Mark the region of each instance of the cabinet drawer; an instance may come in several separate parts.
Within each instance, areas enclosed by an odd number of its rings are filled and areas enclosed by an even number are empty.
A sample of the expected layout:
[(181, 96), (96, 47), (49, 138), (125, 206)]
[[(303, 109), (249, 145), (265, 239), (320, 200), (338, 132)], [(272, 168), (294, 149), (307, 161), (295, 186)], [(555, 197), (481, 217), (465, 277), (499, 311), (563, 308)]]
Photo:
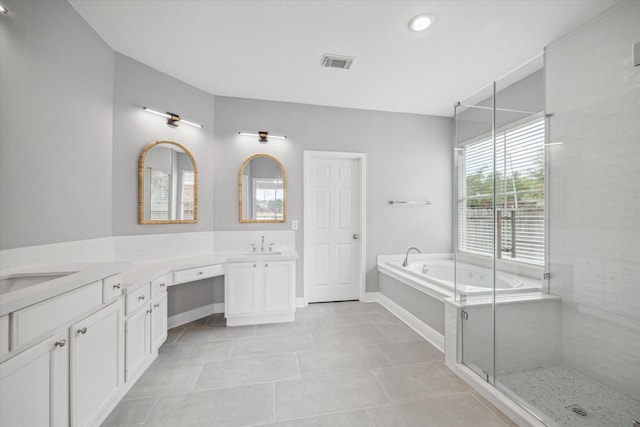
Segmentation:
[(155, 298), (160, 295), (166, 292), (168, 284), (168, 279), (165, 275), (161, 277), (156, 279), (151, 282), (151, 298)]
[(136, 290), (126, 296), (126, 314), (128, 315), (132, 313), (138, 309), (138, 308), (148, 304), (151, 299), (150, 294), (150, 287), (148, 284)]
[(211, 277), (223, 275), (224, 273), (223, 264), (217, 264), (215, 265), (211, 265), (195, 268), (178, 271), (174, 272), (174, 284), (189, 282)]
[(38, 337), (56, 329), (60, 326), (80, 315), (102, 305), (103, 295), (103, 284), (101, 280), (17, 311), (11, 314), (12, 318), (12, 338), (11, 348), (16, 349)]
[(120, 274), (111, 276), (104, 279), (103, 284), (103, 303), (106, 303), (122, 295), (122, 280)]

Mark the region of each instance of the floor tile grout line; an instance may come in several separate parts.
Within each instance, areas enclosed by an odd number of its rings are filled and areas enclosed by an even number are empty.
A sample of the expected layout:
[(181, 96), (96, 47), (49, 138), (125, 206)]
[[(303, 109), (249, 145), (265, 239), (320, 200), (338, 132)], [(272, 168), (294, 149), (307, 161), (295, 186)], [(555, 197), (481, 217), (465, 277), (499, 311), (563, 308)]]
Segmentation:
[(288, 422), (311, 419), (328, 416), (332, 415), (341, 414), (352, 412), (363, 411), (367, 412), (367, 408), (374, 408), (380, 406), (389, 406), (393, 404), (385, 404), (383, 405), (365, 406), (343, 410), (328, 412), (324, 412), (316, 414), (308, 415), (292, 418), (286, 418), (275, 421), (278, 422)]
[[(297, 370), (298, 374), (298, 378), (302, 379), (300, 365), (298, 356), (298, 352), (294, 352), (294, 353), (296, 360)], [(314, 351), (316, 350), (311, 350)]]
[(369, 372), (376, 382), (381, 388), (391, 403), (396, 403), (391, 397), (378, 378), (373, 371), (374, 370), (369, 370)]
[(159, 396), (155, 398), (155, 401), (151, 408), (146, 415), (142, 423), (142, 425), (146, 424), (146, 423), (153, 412), (157, 406), (159, 402), (161, 396)]
[(199, 374), (198, 375), (195, 382), (194, 382), (192, 387), (191, 388), (191, 392), (195, 391), (197, 385), (200, 380), (201, 377), (208, 362), (204, 362), (203, 364), (202, 362), (202, 367)]
[(388, 356), (381, 350), (378, 344), (379, 343), (376, 343), (374, 344), (379, 354), (381, 354), (384, 359), (389, 363), (389, 367), (393, 367), (395, 366)]
[(375, 423), (373, 419), (369, 410), (369, 407), (368, 407), (366, 408), (365, 409), (365, 413), (366, 413), (369, 420), (372, 426), (375, 427)]
[(226, 360), (230, 360), (232, 359), (233, 351), (235, 350), (236, 342), (237, 344), (237, 339), (234, 339), (232, 344), (231, 349)]
[(274, 379), (272, 388), (273, 392), (273, 422), (275, 423), (277, 418), (276, 417), (276, 382)]

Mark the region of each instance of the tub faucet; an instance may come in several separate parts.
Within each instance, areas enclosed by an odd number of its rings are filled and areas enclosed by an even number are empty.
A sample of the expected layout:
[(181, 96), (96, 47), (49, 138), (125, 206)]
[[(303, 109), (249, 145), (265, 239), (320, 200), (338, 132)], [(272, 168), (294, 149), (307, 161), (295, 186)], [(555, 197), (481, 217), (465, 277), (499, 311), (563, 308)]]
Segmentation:
[(418, 253), (422, 253), (419, 249), (414, 247), (410, 247), (407, 251), (403, 262), (402, 265), (402, 266), (407, 267), (409, 263), (408, 262), (408, 256), (411, 250), (414, 250), (418, 252)]

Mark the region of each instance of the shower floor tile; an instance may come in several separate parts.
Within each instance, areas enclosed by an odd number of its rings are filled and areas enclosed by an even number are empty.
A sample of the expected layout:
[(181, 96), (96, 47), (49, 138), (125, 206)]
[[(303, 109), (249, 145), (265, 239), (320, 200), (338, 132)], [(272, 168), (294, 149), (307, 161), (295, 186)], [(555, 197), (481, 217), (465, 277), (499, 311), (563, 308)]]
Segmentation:
[[(586, 376), (562, 367), (552, 367), (550, 368), (539, 368), (527, 371), (505, 373), (500, 376), (500, 384), (542, 412), (554, 425), (570, 427), (626, 427), (632, 425), (632, 420), (640, 420), (640, 402), (633, 400)], [(587, 416), (580, 416), (568, 408), (575, 404), (586, 411)]]

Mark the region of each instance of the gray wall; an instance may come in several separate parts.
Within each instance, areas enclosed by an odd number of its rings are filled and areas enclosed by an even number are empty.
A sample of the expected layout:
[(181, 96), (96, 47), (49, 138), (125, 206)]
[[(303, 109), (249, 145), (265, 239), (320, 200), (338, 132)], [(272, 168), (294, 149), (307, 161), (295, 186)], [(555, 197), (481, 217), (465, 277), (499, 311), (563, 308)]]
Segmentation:
[[(366, 251), (367, 291), (378, 290), (375, 255), (404, 253), (409, 246), (417, 246), (424, 252), (451, 252), (451, 184), (452, 178), (451, 119), (438, 117), (325, 107), (288, 103), (242, 99), (217, 96), (215, 108), (215, 195), (215, 230), (245, 230), (290, 229), (292, 220), (298, 220), (301, 226), (296, 236), (296, 247), (302, 258), (298, 265), (298, 297), (303, 296), (302, 267), (303, 259), (303, 152), (309, 150), (363, 152), (367, 153), (367, 246)], [(272, 154), (284, 164), (287, 176), (287, 224), (242, 224), (238, 222), (237, 195), (237, 178), (239, 169), (245, 159), (256, 153)], [(259, 144), (256, 138), (237, 135), (239, 131), (254, 132), (264, 130), (276, 135), (287, 135), (287, 141), (273, 140), (266, 144)], [(432, 206), (389, 206), (388, 200), (425, 200), (433, 201)]]
[(64, 0), (34, 1), (3, 0), (3, 4), (10, 10), (10, 14), (1, 16), (0, 31), (0, 249), (111, 236), (112, 208), (112, 124), (114, 53)]
[[(113, 110), (113, 235), (127, 235), (213, 231), (214, 181), (214, 159), (217, 154), (213, 143), (214, 121), (214, 97), (167, 75), (120, 54), (115, 55), (115, 76)], [(138, 196), (138, 158), (146, 145), (157, 140), (168, 140), (178, 142), (189, 150), (196, 160), (198, 171), (198, 222), (194, 224), (177, 224), (139, 225), (137, 216)], [(175, 128), (167, 125), (165, 118), (143, 111), (143, 106), (162, 112), (168, 111), (178, 114), (188, 120), (204, 125), (202, 129), (183, 124)]]
[(546, 77), (548, 110), (554, 114), (550, 124), (550, 136), (553, 141), (564, 141), (563, 145), (549, 147), (549, 166), (551, 292), (562, 297), (562, 360), (565, 365), (611, 386), (634, 399), (640, 400), (640, 186), (640, 67), (633, 67), (631, 59), (631, 45), (640, 41), (640, 2), (632, 1), (592, 24), (574, 33), (548, 48)]

